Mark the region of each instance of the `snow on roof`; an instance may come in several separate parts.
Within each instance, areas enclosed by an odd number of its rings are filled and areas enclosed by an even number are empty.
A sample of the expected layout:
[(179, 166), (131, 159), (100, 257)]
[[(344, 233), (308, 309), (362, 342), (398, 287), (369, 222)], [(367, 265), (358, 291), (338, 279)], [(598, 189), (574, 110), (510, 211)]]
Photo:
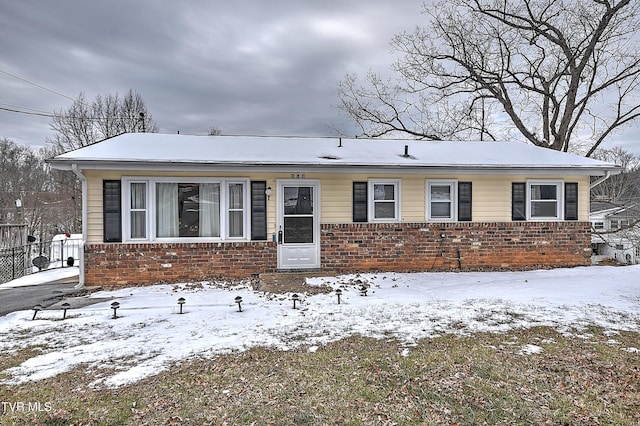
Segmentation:
[(618, 167), (613, 164), (517, 142), (467, 142), (333, 138), (246, 136), (200, 136), (148, 133), (128, 133), (73, 151), (58, 156), (50, 161), (54, 168), (70, 169), (72, 164), (77, 164), (83, 168), (102, 168), (108, 165), (127, 168), (142, 165), (165, 164), (223, 166), (299, 166), (332, 168), (359, 167), (390, 168), (426, 168), (505, 169), (531, 168), (538, 169), (579, 169), (601, 175), (607, 171), (617, 172)]

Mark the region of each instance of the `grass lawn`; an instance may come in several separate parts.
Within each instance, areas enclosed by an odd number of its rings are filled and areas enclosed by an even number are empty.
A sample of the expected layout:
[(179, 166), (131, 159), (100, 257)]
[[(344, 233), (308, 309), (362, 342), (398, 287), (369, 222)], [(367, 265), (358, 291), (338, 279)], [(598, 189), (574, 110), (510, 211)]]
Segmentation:
[[(17, 386), (0, 386), (0, 424), (83, 425), (242, 425), (247, 424), (308, 425), (327, 424), (364, 425), (461, 424), (636, 425), (640, 424), (640, 353), (628, 348), (640, 348), (640, 335), (636, 333), (607, 334), (596, 328), (581, 331), (580, 335), (564, 336), (549, 328), (535, 328), (499, 334), (475, 334), (464, 337), (446, 336), (420, 341), (416, 347), (404, 348), (395, 340), (352, 337), (310, 351), (306, 348), (285, 352), (274, 349), (256, 348), (245, 352), (185, 361), (136, 383), (115, 389), (92, 389), (87, 385), (94, 380), (96, 372), (84, 367), (45, 380)], [(9, 354), (0, 354), (0, 371), (23, 362), (38, 349), (32, 348)]]

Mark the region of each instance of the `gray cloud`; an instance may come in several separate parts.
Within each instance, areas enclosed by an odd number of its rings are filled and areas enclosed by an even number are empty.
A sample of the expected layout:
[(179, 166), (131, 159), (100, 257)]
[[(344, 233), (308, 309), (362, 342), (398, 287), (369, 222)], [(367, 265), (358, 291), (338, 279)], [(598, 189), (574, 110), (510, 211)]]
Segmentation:
[[(349, 72), (363, 74), (370, 68), (383, 72), (392, 61), (389, 43), (394, 34), (411, 30), (424, 22), (421, 1), (372, 2), (364, 0), (323, 1), (247, 0), (224, 2), (197, 0), (185, 2), (159, 2), (150, 0), (94, 2), (75, 0), (22, 0), (4, 3), (0, 17), (0, 69), (73, 98), (83, 91), (90, 100), (99, 94), (122, 93), (131, 88), (140, 92), (162, 133), (204, 134), (214, 125), (227, 134), (331, 135), (333, 125), (348, 133), (357, 131), (337, 110), (337, 83)], [(70, 100), (0, 73), (0, 107), (16, 106), (49, 113), (69, 107)], [(0, 135), (24, 144), (41, 145), (51, 133), (48, 118), (0, 111)], [(636, 126), (618, 135), (613, 143), (640, 154), (639, 131)]]
[[(421, 22), (421, 2), (403, 0), (387, 4), (375, 4), (364, 0), (338, 2), (244, 1), (223, 3), (200, 0), (187, 2), (118, 1), (102, 2), (26, 0), (6, 4), (0, 19), (0, 69), (74, 98), (83, 90), (89, 100), (99, 94), (122, 93), (131, 88), (141, 93), (161, 131), (203, 134), (214, 125), (226, 133), (322, 135), (332, 134), (331, 125), (344, 126), (345, 120), (333, 105), (337, 104), (337, 83), (349, 71), (364, 72), (367, 68), (390, 64), (389, 41), (395, 33), (412, 28)], [(51, 112), (66, 108), (72, 101), (0, 73), (1, 106), (11, 105)], [(47, 118), (1, 111), (1, 135), (22, 143), (41, 145), (50, 133)]]

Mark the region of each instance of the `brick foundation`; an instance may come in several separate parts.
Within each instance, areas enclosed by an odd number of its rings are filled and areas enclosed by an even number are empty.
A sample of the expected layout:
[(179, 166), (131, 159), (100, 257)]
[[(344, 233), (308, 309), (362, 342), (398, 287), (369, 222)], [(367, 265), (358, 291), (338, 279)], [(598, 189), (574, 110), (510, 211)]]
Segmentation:
[(322, 241), (321, 256), (323, 269), (342, 272), (351, 271), (415, 271), (448, 270), (490, 270), (585, 266), (590, 265), (590, 222), (522, 222), (488, 223), (459, 222), (455, 223), (354, 224), (322, 225)]
[[(478, 223), (463, 223), (343, 224), (322, 224), (321, 229), (321, 270), (340, 272), (371, 271), (497, 270), (584, 266), (590, 265), (590, 222), (530, 222)], [(200, 280), (218, 277), (245, 278), (254, 274), (275, 272), (277, 265), (277, 245), (272, 242), (235, 242), (231, 243), (89, 244), (84, 248), (85, 285), (129, 285)]]
[(134, 244), (88, 244), (85, 248), (84, 260), (85, 264), (85, 285), (130, 285), (202, 280), (220, 277), (237, 278), (245, 278), (257, 273), (274, 272), (277, 264), (277, 245), (272, 242), (235, 242), (231, 243), (184, 243)]

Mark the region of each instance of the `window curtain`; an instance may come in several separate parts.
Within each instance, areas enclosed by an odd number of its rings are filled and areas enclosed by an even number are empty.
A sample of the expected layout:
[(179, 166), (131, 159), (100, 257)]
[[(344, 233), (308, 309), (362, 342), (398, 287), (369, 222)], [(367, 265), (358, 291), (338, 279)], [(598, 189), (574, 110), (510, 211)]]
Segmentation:
[(199, 185), (200, 204), (199, 227), (201, 237), (220, 237), (220, 185), (216, 183), (204, 183)]
[(157, 236), (163, 238), (178, 237), (178, 185), (174, 183), (157, 183), (156, 186), (157, 230)]

